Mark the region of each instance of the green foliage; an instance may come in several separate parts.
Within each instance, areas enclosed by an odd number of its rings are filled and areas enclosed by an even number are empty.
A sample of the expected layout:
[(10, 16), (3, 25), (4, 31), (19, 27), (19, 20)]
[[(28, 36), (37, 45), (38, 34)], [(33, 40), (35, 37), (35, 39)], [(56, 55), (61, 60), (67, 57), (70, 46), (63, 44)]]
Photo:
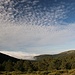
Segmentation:
[(0, 71), (19, 71), (27, 73), (30, 73), (36, 71), (49, 71), (58, 70), (62, 70), (75, 69), (75, 53), (73, 52), (74, 53), (68, 52), (70, 53), (64, 53), (56, 55), (49, 55), (51, 56), (47, 55), (43, 55), (36, 57), (36, 60), (18, 60), (14, 61), (10, 60), (6, 61), (6, 60), (0, 63)]
[(40, 71), (44, 71), (48, 70), (48, 63), (47, 63), (44, 61), (41, 62), (40, 60), (38, 63), (38, 70)]
[(13, 68), (12, 63), (9, 59), (6, 63), (5, 67), (5, 71), (12, 71), (13, 70), (12, 66)]
[(75, 62), (73, 63), (72, 64), (71, 69), (75, 69)]
[(24, 70), (23, 65), (23, 61), (17, 61), (14, 66), (14, 70), (17, 71), (23, 71)]
[(69, 63), (66, 63), (66, 69), (71, 69), (71, 63), (67, 62)]
[(34, 68), (33, 67), (32, 63), (29, 61), (24, 61), (23, 65), (24, 69), (24, 71), (31, 72), (32, 72)]

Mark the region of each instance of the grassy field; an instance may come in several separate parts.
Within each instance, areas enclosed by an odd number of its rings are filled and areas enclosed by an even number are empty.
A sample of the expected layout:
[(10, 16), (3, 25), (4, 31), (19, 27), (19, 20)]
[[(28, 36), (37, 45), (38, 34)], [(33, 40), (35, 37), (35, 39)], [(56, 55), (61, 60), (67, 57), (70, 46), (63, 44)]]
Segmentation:
[(73, 70), (61, 70), (49, 71), (38, 71), (30, 73), (20, 72), (14, 72), (16, 71), (10, 72), (0, 72), (0, 75), (75, 75), (75, 69), (71, 69)]

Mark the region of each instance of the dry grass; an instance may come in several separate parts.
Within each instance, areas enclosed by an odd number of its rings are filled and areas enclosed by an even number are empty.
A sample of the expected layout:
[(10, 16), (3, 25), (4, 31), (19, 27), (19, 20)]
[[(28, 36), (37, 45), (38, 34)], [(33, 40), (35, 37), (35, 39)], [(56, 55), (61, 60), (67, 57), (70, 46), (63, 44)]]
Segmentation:
[(11, 72), (0, 72), (0, 75), (75, 75), (75, 69), (71, 69), (73, 70), (59, 70), (47, 72), (48, 71), (38, 71), (30, 73), (18, 72), (13, 72), (15, 71)]

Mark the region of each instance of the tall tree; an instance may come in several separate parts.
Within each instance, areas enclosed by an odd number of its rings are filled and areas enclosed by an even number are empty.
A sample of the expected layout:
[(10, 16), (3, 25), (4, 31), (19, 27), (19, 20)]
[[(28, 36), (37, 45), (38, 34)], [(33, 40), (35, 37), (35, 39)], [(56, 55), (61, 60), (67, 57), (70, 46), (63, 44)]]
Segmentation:
[(15, 62), (14, 69), (16, 71), (24, 71), (23, 65), (23, 61), (21, 59), (19, 62), (18, 60), (16, 64)]
[(9, 59), (6, 63), (5, 68), (6, 71), (12, 71), (13, 70), (13, 66), (11, 65), (13, 65), (11, 61)]

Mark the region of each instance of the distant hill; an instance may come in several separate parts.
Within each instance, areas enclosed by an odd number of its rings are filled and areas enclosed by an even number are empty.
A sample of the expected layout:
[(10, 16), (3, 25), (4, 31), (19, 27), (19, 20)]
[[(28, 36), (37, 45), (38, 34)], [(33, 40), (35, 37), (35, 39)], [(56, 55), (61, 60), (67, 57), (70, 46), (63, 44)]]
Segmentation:
[(15, 62), (16, 61), (20, 60), (18, 59), (5, 54), (1, 53), (0, 54), (0, 63), (2, 63), (2, 62), (10, 60)]
[[(69, 50), (71, 51), (66, 51), (61, 53), (52, 55), (46, 54), (41, 55), (37, 56), (34, 57), (34, 59), (38, 61), (39, 60), (47, 59), (45, 60), (50, 59), (57, 58), (64, 59), (66, 57), (67, 58), (71, 57), (75, 57), (75, 50)], [(1, 59), (0, 63), (2, 63), (2, 62), (10, 60), (14, 62), (20, 60), (20, 59), (15, 58), (11, 56), (1, 53), (0, 54), (0, 61)], [(21, 60), (22, 60), (22, 59), (21, 58)], [(23, 60), (24, 60), (24, 59), (23, 58)], [(31, 61), (31, 60), (30, 59), (30, 61)]]
[(71, 50), (63, 52), (62, 52), (58, 54), (51, 55), (47, 54), (37, 56), (33, 57), (37, 60), (46, 59), (51, 58), (49, 59), (54, 58), (58, 58), (71, 57), (75, 57), (75, 50)]
[(61, 55), (66, 54), (64, 55), (68, 54), (67, 55), (71, 54), (75, 54), (75, 50), (68, 50), (70, 51), (66, 51), (59, 54)]

